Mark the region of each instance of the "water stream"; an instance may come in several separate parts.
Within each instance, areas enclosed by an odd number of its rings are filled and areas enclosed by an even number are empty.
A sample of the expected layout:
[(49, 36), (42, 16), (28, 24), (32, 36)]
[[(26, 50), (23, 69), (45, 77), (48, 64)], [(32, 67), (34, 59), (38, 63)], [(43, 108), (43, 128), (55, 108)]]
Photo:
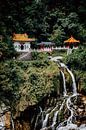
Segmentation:
[(63, 94), (65, 96), (67, 96), (66, 83), (65, 78), (65, 76), (62, 70), (61, 72), (63, 79), (63, 85), (64, 89)]
[(65, 98), (64, 100), (59, 109), (59, 110), (54, 113), (53, 121), (51, 126), (52, 128), (52, 130), (56, 129), (55, 128), (54, 126), (55, 126), (58, 114), (63, 108), (65, 102)]
[(5, 123), (4, 116), (3, 114), (0, 118), (0, 130), (5, 130)]
[[(58, 104), (58, 100), (56, 105), (51, 107), (52, 108), (48, 108), (46, 111), (44, 110), (40, 107), (39, 106), (39, 111), (37, 116), (36, 119), (34, 127), (34, 130), (38, 130), (37, 127), (39, 123), (39, 119), (41, 123), (41, 127), (40, 130), (73, 130), (71, 129), (76, 130), (86, 130), (86, 125), (85, 125), (78, 127), (75, 123), (74, 125), (75, 117), (75, 110), (74, 101), (72, 100), (76, 100), (78, 95), (77, 90), (75, 79), (73, 74), (71, 70), (69, 70), (69, 69), (64, 63), (60, 63), (59, 61), (59, 66), (61, 67), (61, 71), (60, 71), (62, 76), (63, 84), (63, 95), (61, 101), (60, 100)], [(69, 74), (71, 78), (72, 82), (72, 92), (70, 93), (67, 91), (66, 82), (65, 72), (63, 71), (67, 71)], [(66, 108), (67, 110), (65, 111), (69, 112), (66, 114), (68, 114), (66, 118), (64, 116), (64, 119), (63, 119), (58, 122), (58, 120), (59, 114), (64, 113), (64, 109)], [(6, 126), (5, 125), (4, 118), (2, 115), (1, 119), (2, 127)], [(14, 130), (14, 123), (11, 115), (11, 121), (12, 129)], [(54, 57), (53, 60), (54, 62)], [(56, 58), (55, 61), (56, 63)], [(45, 115), (45, 119), (44, 117)], [(49, 121), (50, 119), (50, 123)]]
[(36, 129), (38, 122), (40, 115), (41, 117), (42, 123), (44, 118), (43, 116), (43, 112), (41, 107), (39, 107), (40, 112), (39, 113), (36, 118), (36, 120), (34, 130), (36, 130)]
[(66, 67), (67, 70), (71, 76), (72, 80), (73, 93), (73, 94), (77, 95), (77, 91), (75, 79), (73, 73)]
[[(60, 63), (59, 61), (59, 64), (62, 69), (61, 68), (61, 73), (63, 81), (63, 88), (64, 88), (63, 92), (63, 96), (64, 98), (62, 103), (59, 108), (58, 110), (58, 105), (56, 105), (50, 113), (46, 113), (45, 119), (43, 121), (42, 129), (40, 130), (48, 130), (48, 128), (51, 128), (53, 130), (67, 130), (71, 129), (78, 130), (82, 130), (78, 128), (76, 124), (74, 124), (73, 119), (75, 118), (74, 111), (75, 111), (73, 101), (72, 103), (72, 99), (76, 99), (77, 95), (78, 95), (76, 85), (75, 79), (73, 74), (69, 69), (64, 63)], [(69, 116), (66, 120), (65, 118), (64, 121), (60, 122), (58, 126), (57, 123), (58, 125), (57, 121), (58, 115), (63, 108), (65, 104), (69, 114)], [(66, 70), (69, 74), (72, 80), (72, 94), (70, 93), (69, 95), (69, 92), (67, 92), (66, 85), (66, 83), (65, 74), (63, 70)], [(49, 126), (47, 126), (49, 118), (52, 112), (55, 113), (52, 115), (54, 115), (52, 120), (52, 124)], [(56, 58), (55, 61), (56, 63)]]
[(44, 117), (43, 112), (41, 107), (38, 108), (40, 108), (40, 112), (42, 119), (41, 117), (43, 123)]
[(14, 130), (14, 122), (11, 114), (11, 118), (12, 130)]
[(48, 120), (49, 116), (49, 112), (47, 115), (46, 113), (46, 116), (43, 122), (42, 128), (46, 127), (47, 125)]
[[(65, 68), (70, 75), (72, 80), (72, 84), (73, 94), (68, 96), (66, 103), (67, 108), (70, 112), (70, 115), (68, 119), (67, 118), (67, 123), (66, 128), (70, 125), (68, 124), (72, 124), (72, 126), (76, 124), (73, 124), (72, 119), (73, 121), (74, 113), (74, 109), (73, 105), (74, 105), (71, 101), (72, 98), (77, 96), (78, 95), (77, 92), (75, 79), (73, 74), (64, 63), (62, 63), (60, 64), (62, 68)], [(60, 128), (58, 127), (57, 127), (57, 130)], [(63, 75), (64, 77), (64, 73), (62, 73)], [(65, 89), (64, 88), (64, 90), (65, 90)], [(61, 128), (61, 125), (60, 126)]]

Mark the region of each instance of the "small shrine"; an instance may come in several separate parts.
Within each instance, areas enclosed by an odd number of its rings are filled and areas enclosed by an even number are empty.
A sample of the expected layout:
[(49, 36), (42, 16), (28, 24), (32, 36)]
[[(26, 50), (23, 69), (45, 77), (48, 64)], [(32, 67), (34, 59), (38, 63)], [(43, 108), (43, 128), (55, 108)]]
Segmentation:
[(77, 44), (81, 42), (80, 41), (75, 39), (72, 35), (69, 39), (64, 41), (64, 42), (66, 46), (66, 47), (70, 48), (77, 47), (79, 45)]
[(15, 34), (14, 32), (13, 36), (12, 40), (13, 40), (15, 50), (18, 52), (28, 52), (29, 51), (31, 46), (31, 42), (34, 42), (35, 40), (35, 38), (28, 38), (28, 36), (25, 32), (25, 34)]
[(40, 42), (42, 43), (38, 43), (38, 48), (43, 51), (52, 51), (52, 49), (55, 45), (55, 43), (51, 42)]

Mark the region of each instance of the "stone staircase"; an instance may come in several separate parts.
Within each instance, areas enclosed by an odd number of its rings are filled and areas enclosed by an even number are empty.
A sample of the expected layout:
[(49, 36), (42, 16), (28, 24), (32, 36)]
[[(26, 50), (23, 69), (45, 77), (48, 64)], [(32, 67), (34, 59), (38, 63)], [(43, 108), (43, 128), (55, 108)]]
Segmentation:
[(24, 52), (20, 54), (17, 58), (19, 60), (30, 60), (31, 58), (31, 51), (27, 52)]

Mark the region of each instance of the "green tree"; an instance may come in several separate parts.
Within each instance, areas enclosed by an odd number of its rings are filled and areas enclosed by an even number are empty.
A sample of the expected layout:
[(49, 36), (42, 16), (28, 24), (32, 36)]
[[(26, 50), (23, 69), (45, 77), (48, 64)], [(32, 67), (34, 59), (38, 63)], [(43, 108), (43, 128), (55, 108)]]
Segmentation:
[(51, 34), (50, 40), (55, 42), (56, 44), (56, 46), (63, 46), (63, 39), (65, 38), (65, 34), (63, 29), (60, 27), (58, 27), (55, 31), (54, 29), (52, 36)]
[(0, 60), (2, 60), (11, 59), (17, 55), (16, 51), (15, 51), (13, 46), (12, 41), (11, 42), (9, 38), (7, 38), (2, 42), (0, 42)]
[(74, 69), (82, 70), (86, 71), (86, 49), (79, 49), (75, 51), (67, 57), (67, 64), (68, 64)]
[[(61, 30), (65, 32), (68, 37), (70, 34), (74, 34), (77, 38), (80, 37), (80, 39), (84, 41), (84, 36), (82, 39), (83, 30), (85, 33), (86, 23), (85, 19), (86, 13), (84, 12), (86, 12), (85, 8), (86, 4), (84, 4), (85, 2), (85, 0), (63, 0), (46, 0), (24, 0), (3, 0), (5, 1), (0, 1), (0, 33), (4, 35), (12, 35), (13, 32), (20, 33), (25, 33), (25, 32), (31, 35), (34, 35), (41, 40), (47, 40), (50, 35), (57, 29), (62, 28)], [(54, 28), (54, 26), (57, 26), (57, 28)]]

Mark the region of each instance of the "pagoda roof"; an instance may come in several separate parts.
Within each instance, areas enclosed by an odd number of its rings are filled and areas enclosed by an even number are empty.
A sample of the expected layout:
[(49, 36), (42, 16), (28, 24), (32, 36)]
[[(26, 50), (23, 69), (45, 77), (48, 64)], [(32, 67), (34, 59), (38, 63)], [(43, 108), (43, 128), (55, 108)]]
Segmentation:
[(12, 40), (15, 41), (22, 41), (20, 42), (29, 41), (30, 42), (35, 41), (35, 38), (28, 38), (28, 36), (25, 32), (25, 34), (15, 34), (14, 32)]
[(80, 41), (75, 39), (72, 35), (69, 39), (64, 41), (64, 43), (80, 43)]

